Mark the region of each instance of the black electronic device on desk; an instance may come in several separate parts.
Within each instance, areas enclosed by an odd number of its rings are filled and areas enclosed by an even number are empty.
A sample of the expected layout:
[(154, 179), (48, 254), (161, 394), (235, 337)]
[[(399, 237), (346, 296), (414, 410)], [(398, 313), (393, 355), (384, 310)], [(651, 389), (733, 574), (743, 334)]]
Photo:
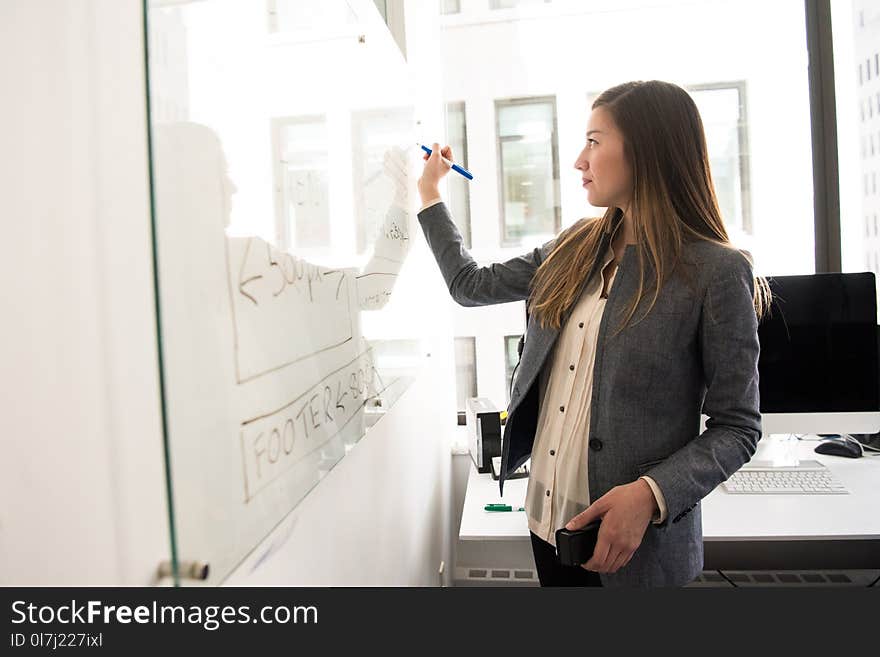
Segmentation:
[[(758, 328), (760, 347), (759, 368), (759, 391), (762, 428), (764, 434), (861, 434), (880, 431), (880, 351), (878, 347), (876, 278), (873, 272), (770, 276), (768, 282), (773, 296), (770, 311), (762, 318)], [(836, 443), (822, 449), (857, 452), (857, 446)]]
[(815, 447), (814, 452), (821, 454), (857, 458), (864, 456), (865, 449), (858, 440), (850, 436), (844, 435), (838, 435), (833, 437), (829, 436)]
[(491, 462), (493, 457), (500, 457), (501, 451), (501, 421), (500, 412), (489, 399), (481, 397), (473, 397), (466, 400), (466, 424), (468, 429), (470, 454), (478, 472), (487, 473), (492, 470)]

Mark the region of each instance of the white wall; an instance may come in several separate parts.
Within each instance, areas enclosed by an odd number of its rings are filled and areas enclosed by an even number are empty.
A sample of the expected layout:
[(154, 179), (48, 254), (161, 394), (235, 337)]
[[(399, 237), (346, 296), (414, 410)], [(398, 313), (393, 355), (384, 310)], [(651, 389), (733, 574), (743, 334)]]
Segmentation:
[(3, 192), (3, 278), (11, 283), (0, 291), (4, 313), (0, 358), (5, 375), (1, 395), (4, 419), (0, 468), (0, 585), (149, 584), (160, 561), (169, 557), (163, 470), (149, 220), (141, 12), (139, 2), (114, 0), (38, 2), (18, 0), (0, 4), (0, 76), (8, 93), (0, 107), (0, 176)]

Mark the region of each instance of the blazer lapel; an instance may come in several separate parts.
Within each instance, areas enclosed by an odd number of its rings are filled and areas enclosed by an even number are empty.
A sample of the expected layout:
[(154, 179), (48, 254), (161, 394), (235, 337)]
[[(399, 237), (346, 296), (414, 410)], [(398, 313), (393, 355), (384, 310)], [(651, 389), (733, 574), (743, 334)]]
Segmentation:
[[(531, 321), (528, 327), (520, 367), (520, 374), (514, 386), (510, 403), (510, 415), (520, 403), (531, 386), (559, 335), (561, 329), (555, 329), (551, 327), (542, 327), (538, 321)], [(577, 295), (576, 300), (600, 269), (603, 259), (619, 221), (623, 218), (619, 212), (610, 231), (604, 234), (596, 257), (587, 276), (582, 283)], [(573, 311), (574, 303), (563, 313), (562, 326)]]

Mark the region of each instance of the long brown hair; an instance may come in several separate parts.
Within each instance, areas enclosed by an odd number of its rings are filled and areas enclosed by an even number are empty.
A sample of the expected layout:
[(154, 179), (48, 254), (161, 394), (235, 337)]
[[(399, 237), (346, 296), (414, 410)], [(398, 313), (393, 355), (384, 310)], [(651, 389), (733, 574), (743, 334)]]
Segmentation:
[[(640, 273), (638, 291), (618, 332), (628, 324), (643, 297), (653, 291), (653, 299), (640, 320), (653, 308), (663, 285), (677, 268), (685, 270), (681, 257), (683, 243), (692, 240), (709, 240), (733, 249), (721, 216), (711, 176), (704, 129), (697, 107), (688, 93), (679, 86), (661, 81), (634, 81), (610, 88), (597, 97), (591, 108), (604, 107), (623, 136), (624, 155), (632, 170), (633, 186), (630, 213), (636, 238)], [(528, 305), (542, 326), (561, 327), (566, 312), (576, 301), (590, 267), (601, 255), (599, 251), (605, 237), (609, 237), (624, 219), (621, 209), (610, 206), (602, 217), (581, 219), (558, 235), (552, 250), (533, 277)], [(757, 316), (761, 318), (769, 307), (770, 290), (764, 277), (755, 277), (754, 303)], [(654, 275), (646, 282), (646, 267), (652, 265)]]

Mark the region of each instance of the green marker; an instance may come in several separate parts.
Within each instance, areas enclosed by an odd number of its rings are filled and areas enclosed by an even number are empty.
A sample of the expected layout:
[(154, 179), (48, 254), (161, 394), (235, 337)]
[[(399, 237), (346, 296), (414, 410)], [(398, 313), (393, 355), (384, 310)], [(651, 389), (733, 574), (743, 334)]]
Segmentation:
[(488, 504), (483, 508), (487, 511), (509, 512), (512, 511), (525, 511), (524, 507), (517, 507), (515, 508), (510, 505), (504, 504)]

